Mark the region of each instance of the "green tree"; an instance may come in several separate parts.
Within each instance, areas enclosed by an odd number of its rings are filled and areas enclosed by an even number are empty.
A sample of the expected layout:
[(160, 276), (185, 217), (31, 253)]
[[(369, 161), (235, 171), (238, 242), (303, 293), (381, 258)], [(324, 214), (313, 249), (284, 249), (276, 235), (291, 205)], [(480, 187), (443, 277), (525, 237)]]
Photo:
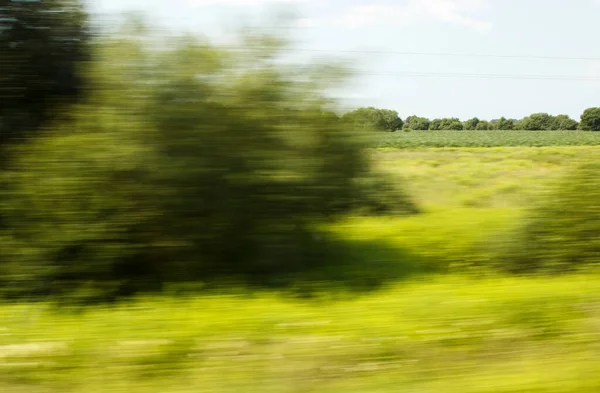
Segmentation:
[(387, 131), (395, 131), (401, 129), (403, 125), (403, 121), (399, 117), (396, 111), (384, 109), (379, 109), (372, 107), (368, 107), (366, 108), (360, 108), (344, 114), (343, 119), (357, 126), (372, 128), (376, 130)]
[(84, 81), (79, 72), (82, 62), (89, 58), (88, 43), (90, 34), (86, 16), (80, 3), (74, 0), (48, 0), (42, 1), (2, 0), (0, 10), (0, 146), (7, 141), (21, 139), (45, 124), (56, 115), (56, 110), (67, 104), (77, 101), (84, 91)]
[(463, 130), (463, 125), (458, 118), (445, 118), (441, 120), (440, 129), (443, 130)]
[(567, 115), (561, 115), (563, 114), (553, 117), (552, 124), (552, 129), (555, 130), (576, 130), (578, 127), (578, 122), (572, 119)]
[(480, 121), (481, 120), (476, 117), (473, 118), (468, 120), (463, 123), (464, 129), (467, 130), (475, 130)]
[(429, 126), (429, 130), (463, 130), (463, 125), (458, 118), (443, 118), (441, 119), (435, 119), (431, 121)]
[(501, 130), (511, 130), (515, 129), (515, 121), (511, 119), (506, 119), (505, 117), (501, 117), (496, 123), (495, 125), (496, 129)]
[(89, 112), (89, 120), (79, 122), (65, 134), (64, 124), (59, 133), (54, 132), (35, 139), (16, 155), (16, 164), (24, 170), (6, 174), (3, 213), (4, 225), (10, 229), (0, 256), (6, 263), (2, 277), (4, 283), (13, 283), (9, 290), (26, 293), (37, 292), (58, 294), (86, 288), (86, 297), (102, 297), (119, 294), (136, 286), (140, 289), (173, 278), (177, 273), (176, 266), (167, 266), (169, 241), (169, 230), (164, 225), (160, 185), (152, 182), (155, 151), (122, 129), (108, 130), (106, 120)]
[(442, 124), (442, 119), (433, 119), (430, 123), (428, 129), (432, 131), (437, 131), (443, 129), (441, 128)]
[(494, 130), (495, 128), (494, 124), (491, 123), (487, 121), (484, 120), (479, 122), (476, 128), (476, 130)]
[(404, 124), (403, 129), (414, 130), (428, 130), (430, 126), (430, 120), (426, 118), (415, 116), (410, 116), (405, 120)]
[(264, 282), (287, 280), (302, 272), (336, 262), (327, 243), (315, 236), (318, 226), (349, 212), (408, 214), (417, 210), (404, 193), (392, 189), (374, 171), (364, 146), (368, 136), (358, 127), (351, 127), (325, 109), (332, 103), (324, 92), (341, 82), (345, 69), (317, 64), (308, 72), (306, 66), (281, 66), (280, 58), (286, 53), (285, 40), (273, 36), (243, 35), (240, 44), (245, 52), (229, 51), (189, 38), (155, 44), (142, 32), (125, 34), (96, 45), (98, 63), (89, 71), (95, 90), (89, 101), (76, 107), (69, 119), (52, 132), (19, 148), (13, 172), (5, 172), (1, 209), (6, 227), (0, 249), (0, 259), (12, 262), (0, 272), (2, 284), (16, 280), (16, 288), (37, 288), (44, 291), (71, 293), (85, 292), (86, 296), (105, 298), (146, 289), (158, 289), (164, 281), (205, 280), (228, 277)]
[(527, 117), (526, 117), (519, 122), (520, 129), (527, 130), (552, 130), (554, 126), (553, 117), (546, 113), (535, 113)]
[(589, 108), (585, 110), (581, 116), (581, 121), (579, 127), (581, 130), (594, 131), (600, 131), (600, 107), (593, 108)]

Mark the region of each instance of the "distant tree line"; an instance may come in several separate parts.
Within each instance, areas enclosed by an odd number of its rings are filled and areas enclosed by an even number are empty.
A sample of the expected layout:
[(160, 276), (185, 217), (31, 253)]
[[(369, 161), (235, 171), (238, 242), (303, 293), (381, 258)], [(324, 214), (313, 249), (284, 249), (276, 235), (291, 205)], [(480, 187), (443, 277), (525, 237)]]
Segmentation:
[(481, 120), (477, 117), (464, 121), (457, 118), (444, 118), (430, 119), (412, 115), (402, 121), (397, 111), (386, 109), (380, 109), (372, 107), (364, 107), (345, 113), (341, 118), (349, 123), (361, 127), (384, 131), (413, 130), (526, 130), (534, 131), (543, 130), (573, 130), (600, 131), (600, 107), (587, 108), (582, 114), (579, 122), (563, 114), (554, 116), (547, 113), (534, 113), (522, 119), (508, 119), (503, 117), (489, 121)]

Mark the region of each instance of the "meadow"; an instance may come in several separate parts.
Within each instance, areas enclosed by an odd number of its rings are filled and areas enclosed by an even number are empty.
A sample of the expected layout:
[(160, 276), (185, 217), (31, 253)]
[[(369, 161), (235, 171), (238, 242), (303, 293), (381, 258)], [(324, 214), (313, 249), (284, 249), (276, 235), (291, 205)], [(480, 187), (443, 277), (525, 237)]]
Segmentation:
[(59, 309), (50, 302), (0, 305), (0, 391), (9, 393), (108, 392), (366, 392), (496, 393), (537, 392), (567, 393), (600, 391), (600, 273), (547, 277), (505, 276), (487, 269), (491, 244), (516, 225), (526, 208), (580, 160), (600, 155), (600, 146), (549, 146), (545, 147), (437, 148), (402, 149), (384, 148), (371, 150), (379, 167), (405, 186), (423, 208), (423, 214), (410, 217), (349, 217), (327, 228), (334, 235), (355, 245), (355, 255), (364, 265), (358, 274), (389, 277), (374, 289), (358, 292), (323, 290), (309, 299), (288, 293), (236, 289), (184, 296), (143, 296), (124, 303), (79, 309)]
[(447, 131), (407, 131), (403, 130), (391, 133), (384, 133), (376, 138), (375, 147), (383, 148), (387, 147), (400, 148), (433, 147), (501, 147), (524, 146), (542, 147), (549, 146), (580, 146), (584, 145), (595, 146), (600, 145), (600, 133), (587, 131), (539, 131), (507, 130)]

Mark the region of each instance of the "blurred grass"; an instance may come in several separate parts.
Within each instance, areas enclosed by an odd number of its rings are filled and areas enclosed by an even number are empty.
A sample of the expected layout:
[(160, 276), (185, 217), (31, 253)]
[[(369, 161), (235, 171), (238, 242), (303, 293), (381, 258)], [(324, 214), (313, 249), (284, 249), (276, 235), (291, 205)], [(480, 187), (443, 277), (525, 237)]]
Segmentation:
[(142, 298), (110, 308), (91, 308), (75, 313), (53, 309), (50, 304), (5, 305), (0, 308), (0, 392), (268, 392), (445, 392), (596, 392), (600, 387), (600, 275), (553, 278), (471, 278), (455, 275), (411, 281), (355, 299), (299, 301), (266, 294), (251, 298), (233, 294), (216, 294), (193, 298)]
[(79, 309), (57, 308), (50, 302), (0, 305), (0, 393), (117, 392), (364, 392), (506, 393), (529, 392), (575, 393), (600, 391), (600, 274), (526, 278), (500, 276), (481, 269), (470, 275), (467, 267), (485, 266), (490, 257), (486, 244), (518, 221), (525, 207), (576, 161), (598, 155), (599, 147), (518, 148), (393, 150), (383, 149), (373, 151), (382, 169), (407, 181), (412, 195), (425, 207), (423, 214), (411, 217), (350, 217), (323, 229), (347, 251), (336, 256), (345, 260), (334, 269), (322, 268), (300, 284), (297, 295), (312, 294), (310, 298), (265, 290), (250, 293), (234, 286), (225, 292), (208, 291), (203, 295), (141, 297), (125, 303)]
[(546, 190), (547, 186), (579, 162), (599, 156), (600, 147), (592, 146), (572, 146), (560, 147), (551, 146), (542, 148), (534, 147), (451, 148), (393, 149), (375, 149), (373, 153), (380, 168), (404, 181), (413, 197), (422, 205), (435, 208), (462, 207), (487, 208), (523, 208), (533, 201), (537, 194)]

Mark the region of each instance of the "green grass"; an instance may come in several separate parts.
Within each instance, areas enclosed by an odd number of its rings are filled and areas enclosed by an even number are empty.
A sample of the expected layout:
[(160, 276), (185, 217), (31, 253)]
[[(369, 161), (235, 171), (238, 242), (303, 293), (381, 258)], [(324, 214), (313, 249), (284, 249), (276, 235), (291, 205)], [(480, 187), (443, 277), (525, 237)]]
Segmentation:
[(421, 205), (445, 208), (451, 207), (496, 208), (519, 208), (526, 207), (535, 200), (536, 195), (545, 190), (550, 184), (580, 161), (596, 157), (600, 154), (600, 146), (570, 146), (568, 147), (543, 147), (444, 148), (399, 149), (385, 148), (374, 150), (374, 156), (379, 168), (393, 175), (407, 187), (412, 195)]
[(596, 146), (600, 145), (600, 132), (580, 131), (515, 131), (491, 130), (489, 131), (400, 131), (392, 133), (383, 133), (377, 137), (374, 143), (375, 147), (409, 148), (424, 147), (499, 147), (522, 146), (534, 146), (538, 147), (549, 146), (580, 146), (587, 145)]
[(558, 278), (470, 278), (451, 276), (416, 280), (354, 299), (327, 301), (298, 302), (267, 294), (254, 298), (225, 294), (187, 299), (149, 298), (110, 308), (96, 308), (73, 314), (53, 310), (48, 304), (8, 305), (0, 307), (0, 392), (21, 392), (333, 392), (445, 392), (452, 393), (543, 392), (570, 393), (597, 392), (600, 387), (600, 334), (600, 276), (590, 275)]
[(351, 217), (324, 228), (347, 249), (348, 268), (358, 269), (339, 276), (352, 276), (358, 286), (375, 282), (379, 284), (360, 291), (331, 284), (335, 271), (314, 276), (314, 297), (307, 299), (292, 292), (244, 291), (240, 288), (185, 297), (144, 297), (120, 305), (67, 310), (55, 309), (51, 303), (0, 305), (0, 393), (118, 392), (145, 393), (162, 392), (263, 392), (360, 393), (366, 392), (453, 393), (586, 393), (600, 390), (600, 274), (554, 277), (504, 277), (485, 269), (491, 255), (488, 246), (516, 224), (525, 209), (575, 162), (600, 155), (600, 147), (536, 147), (381, 149), (372, 151), (380, 168), (406, 183), (410, 193), (424, 206), (424, 214), (411, 217)]

